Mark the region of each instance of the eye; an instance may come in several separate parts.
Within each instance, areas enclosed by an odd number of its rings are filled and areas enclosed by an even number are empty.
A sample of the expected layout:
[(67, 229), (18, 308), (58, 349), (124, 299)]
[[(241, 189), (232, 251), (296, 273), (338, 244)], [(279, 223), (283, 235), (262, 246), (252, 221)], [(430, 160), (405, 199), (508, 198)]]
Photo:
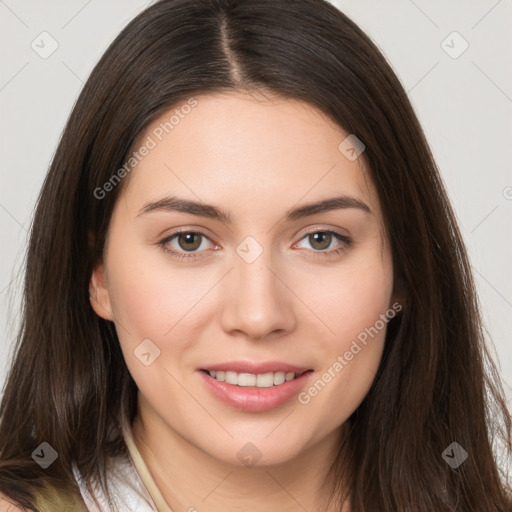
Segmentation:
[[(179, 259), (197, 259), (196, 250), (203, 246), (202, 239), (210, 240), (203, 233), (191, 231), (181, 231), (165, 238), (158, 243), (164, 251), (170, 253)], [(171, 243), (175, 238), (178, 248), (176, 249)]]
[[(202, 251), (198, 251), (201, 247), (205, 249), (203, 242), (205, 239), (209, 241), (214, 245), (206, 235), (200, 232), (190, 231), (180, 231), (165, 238), (158, 243), (166, 253), (169, 253), (179, 260), (188, 259), (193, 260), (199, 257), (197, 253)], [(301, 240), (308, 240), (312, 246), (315, 255), (324, 256), (328, 256), (336, 254), (340, 254), (349, 248), (352, 242), (350, 238), (347, 236), (332, 230), (318, 230), (307, 233)], [(332, 246), (333, 242), (338, 244), (335, 248), (327, 249)], [(176, 241), (176, 246), (171, 243)]]
[[(340, 254), (351, 246), (352, 240), (347, 236), (332, 230), (318, 230), (308, 233), (300, 240), (307, 240), (315, 250), (313, 251), (320, 256), (329, 256), (335, 254)], [(333, 242), (335, 243), (335, 248), (327, 251), (325, 249), (331, 247)], [(336, 246), (336, 241), (339, 244)]]

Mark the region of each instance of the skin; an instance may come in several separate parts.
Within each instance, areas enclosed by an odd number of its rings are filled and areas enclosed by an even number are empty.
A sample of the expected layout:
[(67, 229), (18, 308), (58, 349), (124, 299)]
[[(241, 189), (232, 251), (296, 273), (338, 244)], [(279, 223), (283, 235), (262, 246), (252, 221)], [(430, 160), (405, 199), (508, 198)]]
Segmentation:
[[(300, 101), (239, 92), (197, 96), (198, 105), (143, 159), (127, 178), (111, 219), (103, 261), (95, 268), (91, 280), (92, 305), (99, 315), (115, 323), (126, 363), (139, 389), (139, 412), (133, 426), (134, 439), (165, 500), (174, 511), (216, 511), (236, 510), (267, 511), (326, 510), (321, 487), (344, 431), (344, 423), (368, 393), (380, 362), (384, 345), (385, 327), (306, 405), (293, 398), (280, 407), (264, 412), (243, 412), (223, 404), (205, 387), (197, 369), (230, 360), (283, 361), (313, 369), (308, 387), (335, 363), (362, 331), (376, 322), (395, 302), (391, 256), (378, 198), (362, 157), (350, 162), (337, 148), (348, 134), (314, 107)], [(179, 212), (159, 211), (138, 215), (143, 206), (171, 194), (217, 206), (231, 213), (232, 224)], [(288, 222), (283, 220), (288, 209), (341, 194), (353, 196), (369, 206), (371, 214), (355, 208), (339, 209)], [(205, 234), (197, 240), (196, 261), (177, 260), (157, 243), (180, 229)], [(344, 245), (334, 237), (322, 246), (306, 232), (334, 230), (352, 238), (352, 245), (339, 254), (319, 254)], [(264, 248), (262, 254), (250, 265), (236, 253), (237, 246), (250, 235)], [(143, 365), (133, 352), (143, 339), (149, 339), (162, 351), (150, 366)], [(255, 466), (245, 467), (236, 454), (249, 441), (262, 453)], [(137, 148), (170, 113), (166, 113), (141, 135), (133, 148)], [(184, 254), (190, 245), (176, 237), (167, 245)]]
[(18, 512), (26, 510), (26, 509), (16, 504), (15, 503), (0, 492), (0, 512)]

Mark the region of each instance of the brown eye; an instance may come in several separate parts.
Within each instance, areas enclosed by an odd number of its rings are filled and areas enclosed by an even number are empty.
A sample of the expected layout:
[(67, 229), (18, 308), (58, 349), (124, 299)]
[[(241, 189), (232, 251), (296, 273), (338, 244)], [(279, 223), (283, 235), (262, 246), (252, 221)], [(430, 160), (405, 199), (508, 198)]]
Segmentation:
[(314, 248), (319, 250), (323, 250), (327, 249), (330, 245), (333, 237), (331, 233), (325, 232), (316, 232), (308, 235), (310, 243)]
[(196, 233), (179, 233), (177, 237), (177, 241), (180, 248), (186, 251), (193, 251), (198, 248), (201, 244), (201, 238), (203, 235)]
[[(194, 259), (200, 256), (201, 253), (206, 251), (199, 250), (204, 239), (212, 243), (207, 236), (200, 232), (182, 231), (181, 232), (175, 233), (165, 238), (158, 243), (165, 252), (169, 253), (179, 259)], [(202, 248), (207, 249), (207, 246)]]
[(312, 248), (312, 252), (317, 253), (320, 255), (327, 256), (340, 253), (349, 248), (352, 242), (349, 237), (330, 230), (318, 230), (306, 234), (300, 241), (306, 240)]

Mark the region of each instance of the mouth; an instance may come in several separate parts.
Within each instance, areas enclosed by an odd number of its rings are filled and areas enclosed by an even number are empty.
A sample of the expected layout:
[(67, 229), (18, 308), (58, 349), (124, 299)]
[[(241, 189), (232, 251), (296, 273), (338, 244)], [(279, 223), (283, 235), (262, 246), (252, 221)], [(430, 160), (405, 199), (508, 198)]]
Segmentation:
[(241, 387), (247, 387), (266, 388), (278, 386), (296, 379), (300, 377), (307, 372), (313, 371), (312, 370), (308, 370), (300, 372), (291, 372), (279, 371), (255, 374), (243, 372), (239, 373), (234, 371), (210, 370), (201, 370), (217, 381)]
[(282, 364), (269, 363), (263, 364), (228, 363), (209, 368), (202, 368), (198, 373), (207, 390), (223, 404), (240, 411), (249, 412), (261, 412), (273, 409), (289, 402), (308, 384), (314, 371), (310, 369)]

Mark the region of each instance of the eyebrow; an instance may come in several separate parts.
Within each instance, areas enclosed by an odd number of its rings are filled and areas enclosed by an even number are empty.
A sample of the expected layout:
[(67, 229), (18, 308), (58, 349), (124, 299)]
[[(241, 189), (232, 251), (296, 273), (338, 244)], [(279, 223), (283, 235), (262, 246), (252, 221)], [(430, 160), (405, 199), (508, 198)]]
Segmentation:
[[(159, 211), (180, 212), (220, 221), (227, 224), (232, 223), (231, 214), (215, 206), (174, 196), (169, 196), (154, 202), (150, 202), (144, 205), (137, 215), (138, 217), (152, 212)], [(370, 208), (362, 201), (354, 197), (342, 195), (307, 204), (293, 209), (288, 210), (285, 216), (286, 221), (293, 221), (317, 214), (335, 210), (352, 208), (359, 209), (368, 214), (372, 214)]]

